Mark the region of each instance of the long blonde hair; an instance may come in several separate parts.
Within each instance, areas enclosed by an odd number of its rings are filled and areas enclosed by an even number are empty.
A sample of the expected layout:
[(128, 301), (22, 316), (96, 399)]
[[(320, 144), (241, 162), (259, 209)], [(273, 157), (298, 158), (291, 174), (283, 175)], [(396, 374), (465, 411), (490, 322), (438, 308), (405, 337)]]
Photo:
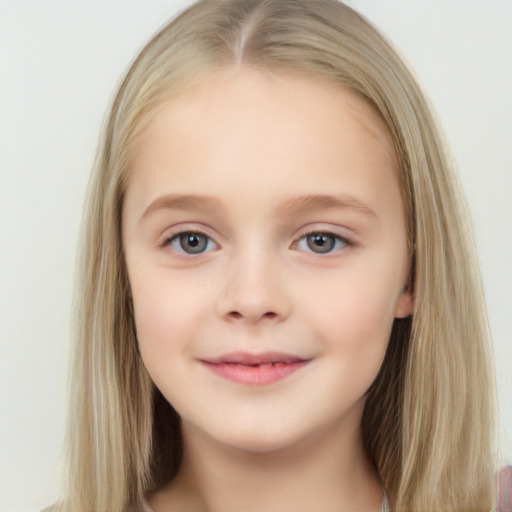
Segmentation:
[(415, 298), (414, 315), (395, 321), (385, 360), (368, 393), (362, 420), (363, 437), (367, 453), (386, 490), (392, 511), (488, 511), (492, 505), (492, 470), (494, 462), (495, 407), (494, 381), (489, 332), (469, 222), (461, 191), (444, 139), (427, 103), (414, 78), (383, 36), (363, 17), (337, 0), (203, 0), (193, 5), (163, 29), (145, 47), (128, 72), (113, 103), (100, 143), (85, 210), (82, 244), (78, 262), (77, 337), (72, 369), (67, 444), (66, 493), (55, 509), (69, 512), (147, 510), (143, 495), (170, 480), (180, 468), (181, 442), (178, 416), (150, 380), (139, 355), (121, 236), (121, 218), (126, 175), (134, 140), (164, 101), (200, 83), (210, 72), (235, 66), (255, 67), (270, 71), (294, 70), (312, 78), (350, 88), (362, 97), (384, 121), (392, 136), (399, 164), (399, 179), (407, 216), (407, 232), (411, 262), (410, 286)]

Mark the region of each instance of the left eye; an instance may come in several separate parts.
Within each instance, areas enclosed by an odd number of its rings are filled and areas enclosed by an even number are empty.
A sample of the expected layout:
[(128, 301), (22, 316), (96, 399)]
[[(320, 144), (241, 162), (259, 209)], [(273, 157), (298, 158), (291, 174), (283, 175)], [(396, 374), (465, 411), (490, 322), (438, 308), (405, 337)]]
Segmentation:
[(349, 242), (338, 236), (330, 233), (318, 232), (313, 232), (304, 236), (296, 243), (295, 247), (300, 250), (304, 250), (309, 252), (313, 252), (317, 254), (326, 254), (342, 248), (350, 244)]
[(217, 248), (216, 243), (209, 237), (203, 233), (189, 232), (181, 232), (170, 238), (165, 244), (168, 245), (179, 253), (192, 255), (199, 254), (210, 251)]

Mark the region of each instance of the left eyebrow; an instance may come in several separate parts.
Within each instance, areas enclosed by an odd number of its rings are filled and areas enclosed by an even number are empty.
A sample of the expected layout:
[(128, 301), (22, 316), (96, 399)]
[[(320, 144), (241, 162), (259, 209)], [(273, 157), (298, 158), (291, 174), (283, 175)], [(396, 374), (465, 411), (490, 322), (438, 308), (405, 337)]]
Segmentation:
[(279, 204), (276, 210), (278, 214), (290, 216), (299, 212), (305, 212), (320, 209), (330, 209), (353, 210), (362, 215), (372, 218), (377, 219), (378, 217), (375, 211), (354, 196), (342, 194), (338, 195), (319, 194), (295, 197), (288, 199)]

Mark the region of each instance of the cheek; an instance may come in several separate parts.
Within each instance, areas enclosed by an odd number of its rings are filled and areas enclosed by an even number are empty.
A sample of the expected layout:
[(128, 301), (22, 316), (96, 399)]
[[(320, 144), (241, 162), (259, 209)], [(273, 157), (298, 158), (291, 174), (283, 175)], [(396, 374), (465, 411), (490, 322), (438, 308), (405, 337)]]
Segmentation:
[(168, 363), (173, 360), (170, 356), (184, 350), (186, 346), (183, 341), (190, 337), (190, 331), (195, 324), (197, 311), (193, 308), (197, 308), (197, 295), (194, 290), (189, 287), (180, 286), (176, 279), (172, 279), (164, 272), (141, 272), (130, 275), (134, 305), (135, 321), (139, 345), (142, 357), (151, 374), (151, 367), (157, 367)]
[(350, 273), (341, 272), (336, 276), (330, 276), (322, 282), (317, 282), (317, 287), (310, 292), (308, 301), (304, 302), (303, 313), (309, 320), (319, 338), (323, 339), (324, 346), (329, 350), (363, 356), (372, 359), (380, 360), (385, 352), (394, 318), (395, 303), (398, 295), (397, 284), (398, 279), (394, 279), (392, 273), (371, 272), (369, 266), (362, 266), (360, 270), (352, 267)]
[(317, 282), (309, 299), (301, 302), (302, 316), (315, 339), (319, 341), (320, 351), (318, 361), (320, 373), (324, 378), (315, 380), (314, 409), (336, 417), (352, 409), (356, 404), (361, 405), (361, 401), (377, 376), (386, 352), (393, 321), (393, 299), (391, 289), (380, 281), (378, 286), (368, 272), (359, 274), (352, 269), (351, 275), (338, 275), (336, 279), (331, 278), (322, 283)]

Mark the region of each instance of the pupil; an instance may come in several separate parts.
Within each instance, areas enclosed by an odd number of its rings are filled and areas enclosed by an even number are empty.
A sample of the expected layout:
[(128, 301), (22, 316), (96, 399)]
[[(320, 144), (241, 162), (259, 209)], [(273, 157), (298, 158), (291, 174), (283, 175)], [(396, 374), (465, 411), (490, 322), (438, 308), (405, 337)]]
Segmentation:
[(188, 235), (188, 241), (187, 239), (188, 244), (192, 247), (197, 247), (197, 246), (199, 242), (198, 238), (194, 235), (190, 235), (189, 237)]

